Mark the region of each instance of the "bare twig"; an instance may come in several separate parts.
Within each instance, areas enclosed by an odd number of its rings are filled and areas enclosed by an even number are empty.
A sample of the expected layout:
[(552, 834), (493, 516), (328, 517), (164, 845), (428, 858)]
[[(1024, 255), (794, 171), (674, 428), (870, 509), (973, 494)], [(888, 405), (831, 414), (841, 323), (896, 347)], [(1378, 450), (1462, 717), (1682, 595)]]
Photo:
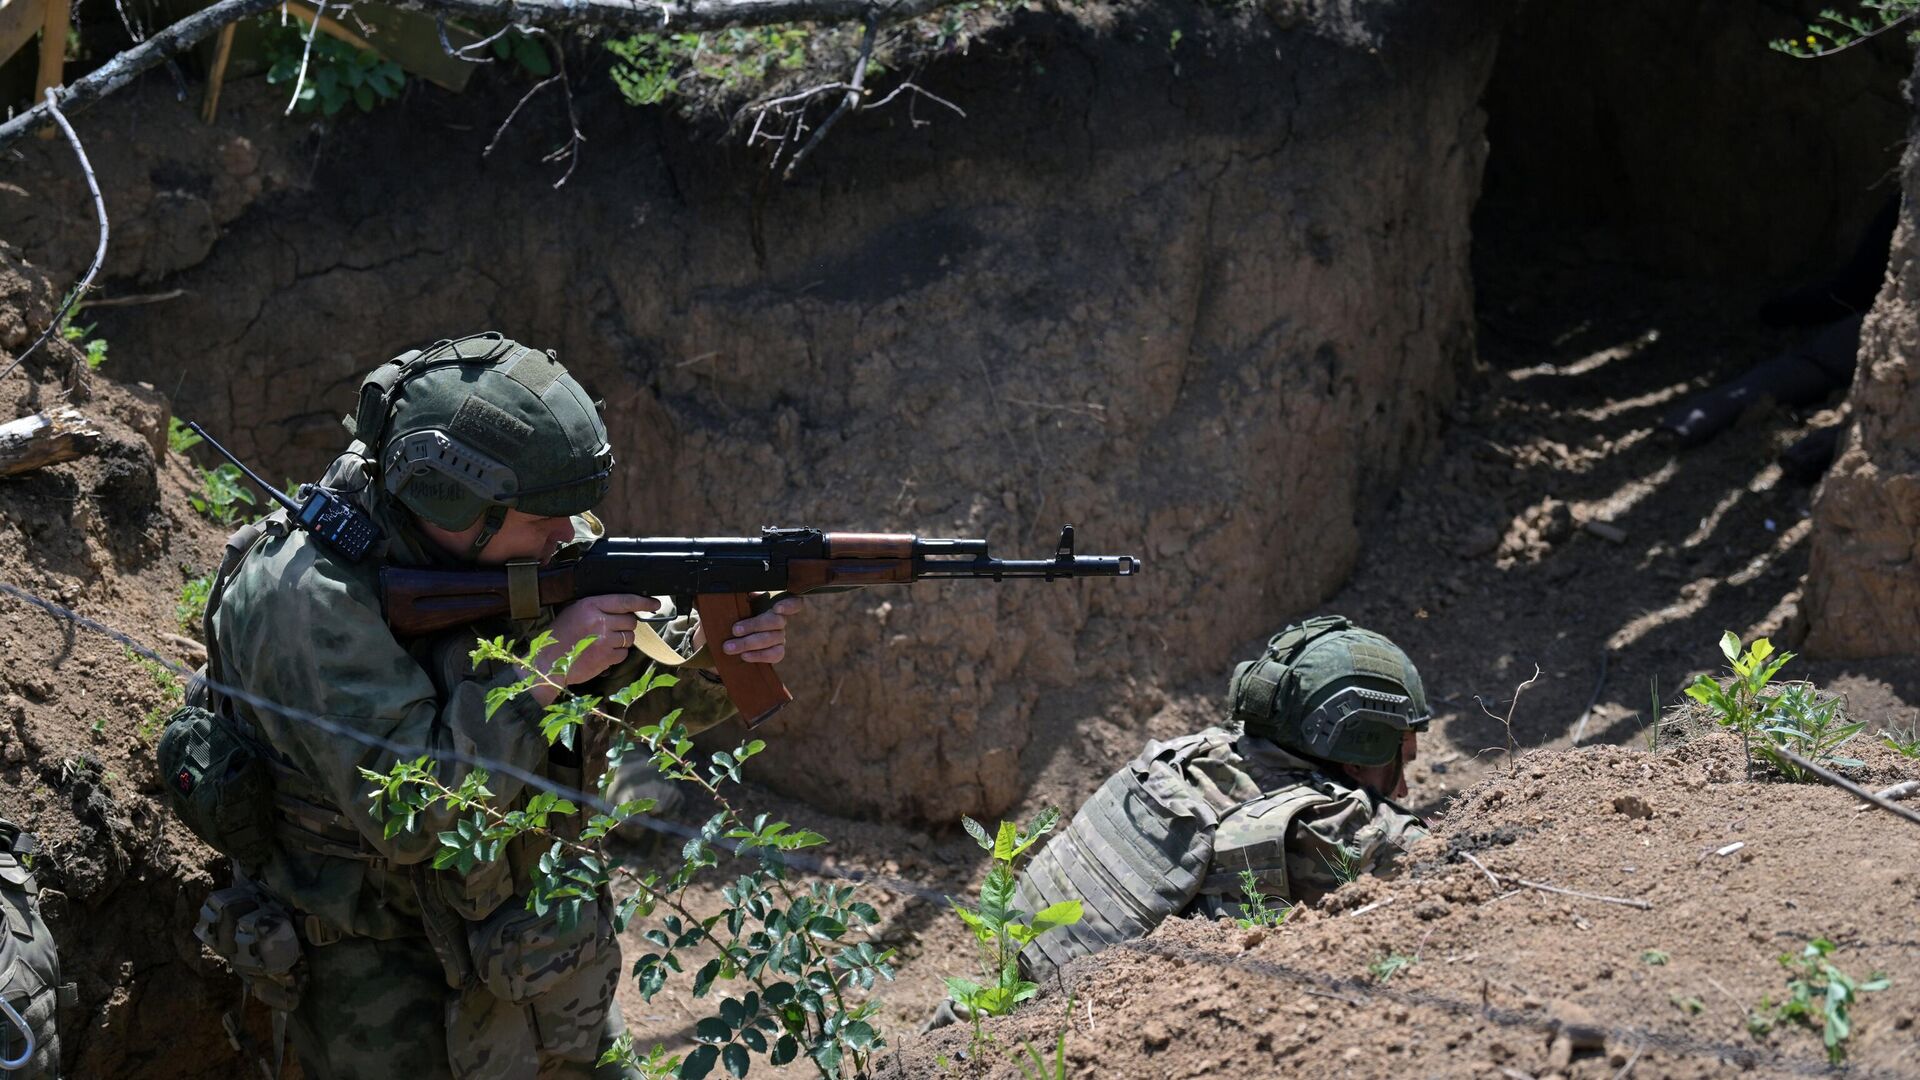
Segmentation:
[(534, 28), (526, 31), (548, 38), (555, 66), (555, 74), (537, 83), (522, 96), (499, 126), (482, 153), (483, 158), (490, 156), (523, 107), (544, 88), (557, 82), (561, 87), (570, 130), (569, 140), (542, 158), (543, 162), (553, 163), (563, 159), (569, 160), (565, 173), (551, 186), (557, 189), (570, 179), (578, 163), (577, 147), (586, 141), (584, 134), (580, 131), (578, 117), (565, 65), (564, 50), (544, 31)]
[(47, 338), (61, 327), (75, 303), (86, 293), (103, 264), (109, 241), (109, 223), (98, 180), (78, 136), (58, 106), (57, 88), (47, 88), (43, 105), (36, 108), (45, 108), (63, 133), (75, 153), (91, 196), (99, 228), (98, 240), (93, 260), (86, 272), (62, 304), (41, 334), (0, 373), (1, 380), (39, 347)]
[(1530, 678), (1518, 686), (1510, 703), (1507, 715), (1503, 718), (1489, 710), (1480, 695), (1474, 695), (1474, 700), (1488, 717), (1502, 724), (1507, 736), (1506, 752), (1509, 758), (1509, 776), (1514, 775), (1517, 770), (1517, 744), (1513, 733), (1512, 720), (1521, 694), (1538, 680), (1542, 673), (1540, 667), (1536, 664), (1535, 672)]
[(1607, 683), (1611, 657), (1610, 652), (1603, 650), (1600, 657), (1596, 682), (1592, 693), (1577, 723), (1571, 739), (1571, 744), (1577, 746), (1581, 741), (1588, 723), (1602, 694)]
[(175, 288), (155, 293), (143, 294), (131, 294), (123, 296), (111, 297), (82, 298), (76, 301), (74, 308), (76, 312), (83, 309), (99, 307), (119, 307), (138, 306), (172, 300), (189, 294), (187, 289)]
[(1482, 872), (1490, 882), (1496, 894), (1500, 892), (1500, 884), (1498, 878), (1477, 858), (1470, 852), (1462, 851), (1458, 853)]
[(810, 139), (790, 160), (782, 176), (790, 179), (798, 166), (810, 156), (844, 115), (861, 108), (864, 92), (864, 83), (874, 43), (876, 24), (875, 13), (869, 12), (865, 22), (859, 53), (849, 86), (839, 105), (815, 131)]
[(1390, 896), (1384, 899), (1367, 904), (1351, 912), (1348, 917), (1358, 917), (1389, 905), (1395, 901), (1398, 897)]
[(1647, 901), (1631, 898), (1621, 898), (1581, 892), (1504, 875), (1510, 881), (1520, 886), (1534, 890), (1645, 910), (1651, 910), (1653, 906)]
[[(698, 31), (804, 22), (829, 25), (873, 18), (884, 23), (901, 22), (963, 1), (959, 0), (898, 0), (878, 5), (869, 0), (570, 0), (389, 0), (389, 7), (541, 28), (595, 27), (628, 32), (662, 32), (671, 22), (676, 30)], [(119, 54), (88, 75), (54, 91), (57, 106), (78, 109), (129, 85), (137, 76), (218, 32), (225, 26), (278, 8), (285, 0), (220, 0), (153, 34), (147, 40)], [(0, 149), (55, 120), (49, 103), (42, 103), (0, 124)]]
[(467, 54), (471, 51), (485, 48), (514, 30), (521, 29), (515, 24), (509, 23), (494, 34), (466, 45), (457, 47), (453, 46), (447, 34), (444, 13), (435, 13), (436, 30), (444, 53), (450, 57), (469, 63), (480, 64), (491, 63), (493, 58), (486, 56), (475, 57)]
[(1839, 775), (1783, 747), (1776, 746), (1773, 751), (1823, 781), (1851, 794), (1869, 804), (1920, 826), (1920, 813), (1898, 805), (1888, 799), (1867, 790)]
[[(1903, 800), (1920, 792), (1920, 781), (1905, 781), (1882, 789), (1874, 793), (1878, 798), (1891, 801)], [(1874, 808), (1873, 804), (1864, 802), (1855, 808), (1856, 813), (1863, 812)]]
[(309, 64), (314, 43), (321, 32), (321, 24), (325, 15), (326, 0), (315, 0), (315, 9), (304, 46), (295, 84), (288, 104), (282, 115), (291, 116), (298, 103)]

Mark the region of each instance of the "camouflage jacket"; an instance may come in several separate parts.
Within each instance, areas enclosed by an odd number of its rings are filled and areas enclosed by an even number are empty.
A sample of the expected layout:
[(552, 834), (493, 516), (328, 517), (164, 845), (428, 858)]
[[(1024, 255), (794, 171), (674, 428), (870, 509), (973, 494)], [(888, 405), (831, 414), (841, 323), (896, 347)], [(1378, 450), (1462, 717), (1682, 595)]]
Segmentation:
[(59, 1074), (60, 1048), (55, 1025), (58, 1007), (74, 1005), (75, 986), (61, 983), (55, 943), (40, 911), (34, 877), (22, 858), (33, 850), (32, 838), (7, 821), (0, 820), (0, 998), (32, 1032), (32, 1052), (27, 1054), (27, 1041), (9, 1016), (0, 1015), (0, 1061), (26, 1060), (14, 1071), (0, 1070), (5, 1076), (22, 1080), (51, 1080)]
[[(350, 565), (301, 530), (270, 529), (252, 547), (220, 599), (209, 628), (223, 680), (264, 699), (297, 707), (393, 744), (462, 752), (584, 789), (597, 777), (580, 755), (547, 744), (538, 728), (542, 707), (524, 694), (486, 717), (486, 693), (516, 681), (512, 670), (490, 663), (474, 666), (468, 656), (477, 635), (527, 640), (551, 621), (551, 611), (523, 624), (502, 620), (409, 642), (398, 641), (383, 622), (377, 577), (379, 564), (458, 566), (398, 514), (369, 498), (363, 502), (389, 537), (386, 557)], [(258, 871), (259, 883), (293, 909), (322, 921), (326, 931), (387, 939), (420, 934), (421, 910), (411, 868), (434, 855), (439, 831), (453, 828), (452, 816), (439, 808), (390, 838), (370, 813), (371, 786), (359, 770), (387, 773), (400, 755), (335, 735), (278, 712), (227, 699), (281, 757), (275, 768), (277, 850)], [(432, 875), (448, 904), (467, 919), (482, 919), (512, 895), (536, 853), (510, 847), (505, 858), (459, 877), (443, 870)], [(699, 731), (731, 715), (723, 695), (701, 692), (708, 682), (695, 676), (682, 682), (683, 720)], [(524, 784), (494, 768), (487, 783), (503, 807), (526, 794)], [(586, 689), (616, 688), (635, 677), (645, 662), (637, 654)], [(662, 635), (685, 655), (696, 620), (691, 614), (666, 625)], [(596, 519), (576, 517), (576, 543), (589, 543), (603, 531)], [(471, 768), (443, 761), (438, 776), (457, 787)]]
[(1410, 811), (1336, 776), (1264, 739), (1211, 728), (1167, 742), (1150, 742), (1139, 756), (1108, 779), (1027, 867), (1016, 905), (1029, 912), (1067, 898), (1083, 900), (1083, 921), (1045, 934), (1021, 954), (1028, 971), (1039, 976), (1070, 960), (1146, 934), (1168, 916), (1239, 916), (1247, 902), (1241, 875), (1252, 872), (1259, 892), (1270, 902), (1310, 902), (1358, 874), (1391, 868), (1406, 847), (1426, 834), (1425, 826)]

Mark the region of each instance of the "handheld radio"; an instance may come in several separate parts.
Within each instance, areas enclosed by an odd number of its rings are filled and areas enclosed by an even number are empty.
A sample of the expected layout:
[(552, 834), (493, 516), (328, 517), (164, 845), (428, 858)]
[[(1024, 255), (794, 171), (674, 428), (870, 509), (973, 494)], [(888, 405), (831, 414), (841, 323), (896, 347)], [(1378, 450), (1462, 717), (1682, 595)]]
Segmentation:
[(204, 430), (197, 422), (187, 421), (186, 426), (220, 454), (241, 470), (248, 479), (289, 511), (293, 523), (351, 562), (358, 562), (382, 539), (383, 532), (364, 512), (336, 492), (317, 484), (302, 484), (298, 490), (301, 502), (267, 483)]

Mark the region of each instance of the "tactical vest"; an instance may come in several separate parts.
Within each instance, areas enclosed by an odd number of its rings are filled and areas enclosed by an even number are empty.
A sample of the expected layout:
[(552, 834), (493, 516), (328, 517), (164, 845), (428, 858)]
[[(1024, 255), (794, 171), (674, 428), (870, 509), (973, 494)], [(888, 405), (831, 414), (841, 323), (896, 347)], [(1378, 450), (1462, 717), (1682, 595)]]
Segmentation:
[(58, 958), (51, 933), (40, 915), (36, 882), (22, 859), (36, 848), (32, 836), (0, 820), (0, 1075), (10, 1080), (51, 1080), (59, 1075), (60, 1051), (55, 1018), (59, 1008), (70, 1008), (78, 1002), (75, 984), (60, 982)]
[[(1083, 905), (1079, 923), (1046, 932), (1024, 949), (1019, 959), (1031, 978), (1042, 979), (1075, 957), (1092, 954), (1124, 941), (1144, 937), (1168, 917), (1187, 912), (1214, 872), (1219, 827), (1224, 818), (1257, 810), (1262, 833), (1284, 837), (1289, 822), (1303, 810), (1327, 798), (1314, 792), (1258, 793), (1249, 799), (1215, 801), (1190, 780), (1189, 768), (1208, 757), (1224, 763), (1238, 760), (1232, 749), (1236, 735), (1216, 728), (1165, 742), (1150, 742), (1140, 755), (1110, 777), (1023, 871), (1015, 906), (1030, 913), (1057, 902), (1078, 899)], [(1280, 880), (1262, 877), (1270, 892), (1286, 893), (1283, 869)], [(1234, 867), (1221, 866), (1219, 873), (1235, 872)]]

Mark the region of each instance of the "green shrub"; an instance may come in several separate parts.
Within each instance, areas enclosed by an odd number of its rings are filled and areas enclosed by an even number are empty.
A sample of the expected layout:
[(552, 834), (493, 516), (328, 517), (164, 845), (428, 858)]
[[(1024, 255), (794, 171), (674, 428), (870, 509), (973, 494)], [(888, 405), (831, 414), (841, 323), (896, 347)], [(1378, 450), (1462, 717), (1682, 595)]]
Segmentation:
[[(397, 99), (405, 85), (405, 72), (399, 65), (369, 50), (359, 49), (310, 27), (304, 29), (293, 23), (282, 23), (271, 15), (260, 19), (267, 32), (268, 84), (298, 86), (293, 106), (298, 113), (334, 117), (350, 102), (362, 112), (370, 112), (379, 104)], [(309, 50), (308, 34), (314, 35)]]
[(971, 908), (949, 897), (950, 904), (975, 937), (987, 975), (985, 984), (953, 976), (946, 979), (950, 999), (973, 1019), (977, 1038), (981, 1016), (1004, 1016), (1040, 990), (1038, 984), (1022, 979), (1017, 957), (1023, 947), (1051, 929), (1078, 923), (1083, 913), (1078, 899), (1058, 902), (1038, 912), (1028, 913), (1013, 906), (1018, 885), (1014, 865), (1058, 822), (1060, 811), (1047, 807), (1024, 832), (1012, 822), (1001, 822), (991, 837), (979, 822), (963, 816), (963, 827), (992, 858), (991, 867), (981, 887), (979, 907)]
[(1834, 966), (1829, 959), (1836, 947), (1832, 941), (1823, 937), (1811, 941), (1797, 954), (1782, 954), (1777, 961), (1789, 972), (1787, 999), (1777, 1004), (1766, 996), (1748, 1018), (1748, 1029), (1757, 1036), (1769, 1032), (1777, 1021), (1790, 1021), (1820, 1028), (1830, 1064), (1841, 1065), (1846, 1055), (1846, 1042), (1852, 1035), (1851, 1007), (1858, 999), (1858, 993), (1885, 990), (1891, 982), (1884, 974), (1875, 973), (1867, 983), (1860, 983)]

